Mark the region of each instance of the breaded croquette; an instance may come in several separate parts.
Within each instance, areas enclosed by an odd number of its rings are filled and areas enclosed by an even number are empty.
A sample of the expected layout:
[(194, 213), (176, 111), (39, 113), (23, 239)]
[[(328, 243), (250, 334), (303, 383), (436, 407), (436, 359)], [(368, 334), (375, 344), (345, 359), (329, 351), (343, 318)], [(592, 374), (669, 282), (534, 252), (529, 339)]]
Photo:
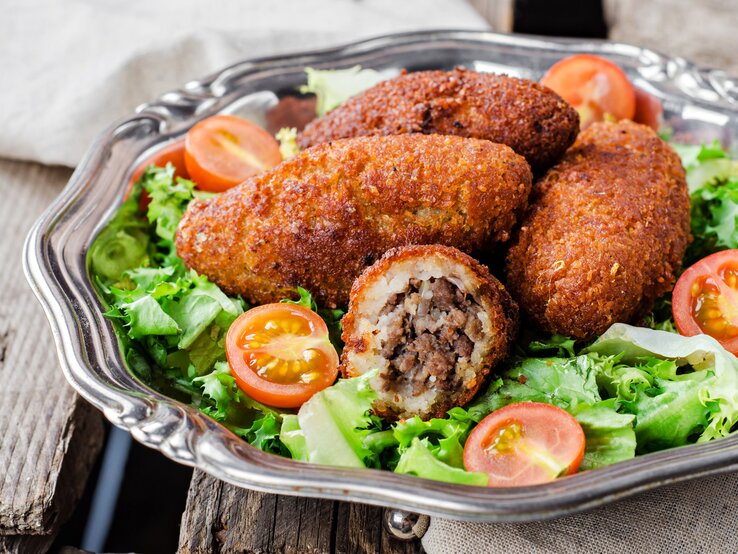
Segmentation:
[(302, 148), (342, 138), (371, 135), (389, 135), (409, 133), (441, 134), (484, 139), (508, 145), (516, 152), (525, 157), (535, 171), (544, 170), (555, 162), (574, 141), (579, 130), (579, 118), (577, 112), (553, 91), (533, 81), (496, 74), (484, 73), (458, 68), (452, 71), (425, 71), (410, 73), (385, 81), (350, 99), (334, 110), (307, 125), (297, 139)]
[(474, 252), (509, 238), (509, 233), (527, 205), (532, 178), (528, 163), (508, 147), (482, 140), (436, 135), (400, 135), (347, 139), (307, 149), (294, 158), (212, 199), (192, 201), (179, 226), (176, 239), (177, 252), (187, 266), (206, 276), (231, 295), (241, 295), (252, 304), (272, 302), (294, 294), (294, 287), (301, 286), (311, 291), (323, 306), (346, 306), (353, 280), (390, 248), (402, 245), (436, 243), (454, 246), (466, 252)]
[(375, 369), (379, 370), (371, 385), (379, 396), (372, 406), (376, 414), (390, 419), (407, 418), (417, 415), (424, 419), (443, 417), (449, 408), (466, 405), (481, 387), (492, 368), (507, 355), (517, 329), (518, 308), (500, 282), (490, 274), (487, 268), (455, 248), (436, 245), (417, 245), (392, 249), (358, 278), (352, 289), (348, 313), (343, 318), (343, 339), (345, 343), (341, 368), (344, 378), (357, 376)]
[(588, 339), (602, 333), (614, 322), (634, 322), (652, 308), (655, 299), (671, 289), (690, 238), (690, 205), (684, 170), (676, 153), (649, 128), (629, 121), (598, 123), (585, 130), (560, 162), (549, 170), (534, 186), (530, 207), (507, 257), (507, 287), (527, 317), (548, 332)]

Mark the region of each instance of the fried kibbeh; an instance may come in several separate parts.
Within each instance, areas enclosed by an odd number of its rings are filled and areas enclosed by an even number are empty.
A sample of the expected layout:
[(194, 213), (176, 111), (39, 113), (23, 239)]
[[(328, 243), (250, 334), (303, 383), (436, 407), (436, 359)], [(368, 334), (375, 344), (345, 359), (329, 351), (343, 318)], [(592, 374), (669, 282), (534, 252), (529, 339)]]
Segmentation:
[(546, 331), (586, 340), (602, 333), (614, 322), (635, 322), (652, 308), (654, 300), (671, 289), (690, 238), (690, 201), (684, 171), (677, 154), (648, 127), (625, 120), (616, 123), (597, 123), (582, 132), (574, 146), (535, 184), (527, 214), (507, 256), (506, 285), (526, 316)]
[(345, 378), (354, 377), (375, 369), (379, 370), (371, 384), (380, 397), (372, 405), (375, 414), (393, 420), (418, 416), (425, 420), (434, 417), (443, 417), (448, 409), (467, 404), (480, 388), (493, 367), (506, 357), (517, 330), (518, 307), (499, 281), (480, 263), (455, 248), (436, 245), (416, 245), (391, 249), (376, 263), (362, 273), (352, 288), (349, 309), (343, 320), (343, 349), (341, 370)]
[(571, 106), (551, 90), (533, 81), (498, 74), (482, 73), (460, 68), (449, 71), (423, 71), (405, 74), (383, 82), (351, 98), (324, 116), (308, 124), (297, 138), (302, 148), (343, 138), (372, 135), (389, 135), (409, 133), (452, 135), (484, 139), (507, 145), (526, 159), (535, 171), (544, 170), (556, 161), (574, 141), (579, 130), (579, 116)]
[(208, 200), (192, 200), (180, 223), (176, 238), (177, 252), (187, 266), (208, 277), (230, 295), (240, 295), (254, 304), (273, 302), (292, 295), (299, 285), (310, 290), (322, 306), (346, 306), (353, 280), (389, 249), (401, 245), (437, 243), (454, 246), (465, 252), (480, 251), (509, 238), (511, 229), (525, 209), (532, 182), (531, 170), (525, 160), (506, 146), (482, 140), (436, 135), (398, 135), (347, 139), (313, 147), (273, 169)]

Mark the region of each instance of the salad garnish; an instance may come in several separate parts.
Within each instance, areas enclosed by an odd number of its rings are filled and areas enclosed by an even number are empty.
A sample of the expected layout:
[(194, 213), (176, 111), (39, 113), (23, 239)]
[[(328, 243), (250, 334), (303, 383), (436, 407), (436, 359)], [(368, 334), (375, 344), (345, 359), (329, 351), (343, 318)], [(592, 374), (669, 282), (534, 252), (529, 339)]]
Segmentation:
[[(382, 469), (458, 484), (500, 485), (506, 475), (498, 468), (510, 463), (504, 452), (516, 452), (515, 464), (529, 464), (537, 478), (509, 484), (529, 484), (567, 474), (620, 462), (648, 452), (725, 437), (738, 426), (738, 360), (725, 347), (735, 351), (719, 334), (702, 324), (696, 337), (677, 335), (686, 300), (677, 294), (663, 296), (641, 325), (616, 324), (590, 344), (580, 344), (566, 336), (519, 336), (515, 352), (493, 381), (468, 406), (451, 408), (444, 417), (422, 421), (419, 416), (391, 423), (371, 414), (372, 403), (377, 396), (370, 386), (373, 372), (333, 383), (340, 344), (342, 310), (321, 309), (307, 290), (299, 288), (290, 302), (317, 331), (320, 347), (333, 352), (321, 372), (321, 384), (298, 402), (281, 404), (245, 385), (239, 364), (228, 363), (227, 336), (235, 323), (258, 315), (242, 298), (229, 296), (205, 277), (185, 268), (174, 247), (175, 230), (190, 201), (226, 187), (201, 186), (220, 170), (209, 170), (202, 159), (196, 165), (211, 176), (190, 180), (192, 163), (178, 164), (188, 151), (179, 143), (145, 170), (132, 186), (129, 196), (89, 248), (89, 271), (106, 304), (128, 366), (139, 379), (211, 416), (259, 449), (306, 462)], [(684, 259), (689, 265), (718, 251), (738, 265), (738, 228), (738, 163), (717, 143), (699, 146), (673, 144), (686, 168), (692, 198), (692, 242)], [(380, 73), (358, 67), (340, 71), (307, 70), (308, 83), (303, 90), (317, 95), (319, 115), (384, 78)], [(541, 403), (548, 417), (571, 423), (570, 445), (562, 452), (537, 448), (506, 449), (541, 431), (535, 421), (525, 423)], [(295, 129), (282, 129), (272, 145), (285, 160), (298, 152)], [(273, 382), (280, 363), (268, 366), (282, 354), (254, 366)], [(738, 310), (731, 291), (715, 304)], [(228, 151), (233, 156), (254, 168), (251, 157)], [(309, 350), (310, 346), (289, 359), (287, 366)], [(496, 457), (503, 461), (492, 469), (488, 462)], [(243, 340), (234, 355), (244, 356)]]

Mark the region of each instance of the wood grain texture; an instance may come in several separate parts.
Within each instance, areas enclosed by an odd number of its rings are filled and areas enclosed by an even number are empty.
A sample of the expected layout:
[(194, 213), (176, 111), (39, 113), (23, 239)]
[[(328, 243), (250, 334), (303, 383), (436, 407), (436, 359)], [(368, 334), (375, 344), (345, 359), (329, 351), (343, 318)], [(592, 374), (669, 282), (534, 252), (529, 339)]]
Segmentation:
[(350, 503), (266, 494), (239, 488), (223, 482), (200, 471), (195, 470), (188, 494), (187, 505), (180, 528), (179, 554), (284, 553), (351, 554), (358, 553), (411, 554), (423, 552), (420, 542), (401, 542), (390, 537), (381, 525), (382, 508)]
[[(21, 265), (21, 252), (24, 239), (34, 221), (59, 192), (70, 176), (70, 170), (4, 160), (0, 161), (0, 229), (0, 371), (0, 521), (0, 535), (50, 535), (69, 516), (82, 492), (89, 472), (102, 444), (103, 430), (101, 415), (77, 396), (67, 384), (59, 367), (49, 326), (39, 304), (25, 281)], [(42, 544), (46, 537), (40, 537), (35, 544)]]
[(43, 554), (47, 552), (53, 543), (54, 535), (0, 535), (0, 553), (5, 554)]

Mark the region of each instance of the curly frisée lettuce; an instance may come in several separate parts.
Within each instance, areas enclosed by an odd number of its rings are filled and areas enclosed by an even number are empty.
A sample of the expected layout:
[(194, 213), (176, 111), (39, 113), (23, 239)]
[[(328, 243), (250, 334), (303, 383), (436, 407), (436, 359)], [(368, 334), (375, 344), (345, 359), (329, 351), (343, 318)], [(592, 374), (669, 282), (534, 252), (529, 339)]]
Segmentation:
[(446, 418), (434, 418), (424, 422), (417, 416), (393, 426), (393, 434), (397, 444), (399, 458), (394, 472), (415, 475), (420, 477), (453, 483), (486, 486), (488, 482), (488, 475), (484, 473), (465, 471), (463, 460), (463, 448), (470, 431), (476, 422), (470, 416), (466, 410), (458, 407), (450, 409)]
[(716, 139), (710, 144), (693, 145), (673, 143), (671, 145), (680, 157), (687, 174), (687, 181), (690, 194), (708, 184), (713, 184), (717, 182), (723, 182), (731, 178), (738, 177), (738, 161), (732, 160)]
[[(279, 440), (282, 413), (253, 401), (238, 388), (226, 362), (224, 340), (228, 327), (248, 306), (241, 300), (228, 297), (205, 277), (186, 269), (176, 254), (174, 237), (177, 225), (191, 199), (197, 195), (193, 182), (174, 177), (174, 168), (170, 165), (165, 168), (149, 167), (109, 224), (96, 238), (89, 251), (90, 272), (109, 308), (106, 314), (113, 322), (130, 368), (145, 381), (192, 404), (256, 446), (271, 452), (286, 454), (287, 450)], [(144, 189), (151, 199), (145, 214), (140, 211), (139, 202)]]
[(738, 248), (738, 160), (731, 159), (726, 151), (716, 141), (707, 145), (689, 145), (671, 144), (680, 156), (687, 175), (687, 179), (691, 197), (691, 224), (694, 241), (689, 247), (685, 260), (685, 267), (707, 255), (723, 249)]
[(276, 133), (275, 137), (279, 142), (279, 149), (283, 160), (289, 159), (299, 154), (300, 149), (297, 143), (297, 129), (293, 127), (283, 127)]
[[(688, 248), (682, 264), (683, 270), (706, 256), (721, 250), (738, 248), (738, 160), (731, 158), (729, 153), (716, 141), (710, 144), (692, 145), (670, 143), (679, 155), (685, 169), (690, 193), (691, 209), (691, 231), (693, 239)], [(657, 300), (655, 309), (640, 323), (647, 327), (677, 333), (671, 314), (671, 294)]]
[(636, 432), (641, 448), (649, 450), (695, 442), (702, 442), (726, 436), (737, 429), (738, 421), (738, 359), (723, 349), (715, 339), (706, 335), (688, 337), (616, 323), (588, 348), (588, 352), (609, 356), (618, 355), (624, 364), (631, 364), (634, 371), (626, 372), (611, 370), (601, 375), (602, 383), (611, 390), (615, 389), (623, 405), (623, 410), (636, 414)]
[(635, 455), (636, 439), (633, 427), (634, 416), (617, 413), (616, 402), (612, 400), (603, 400), (597, 384), (597, 375), (616, 362), (614, 357), (598, 359), (592, 356), (568, 354), (562, 357), (524, 358), (517, 361), (468, 408), (469, 415), (476, 421), (481, 421), (485, 416), (502, 407), (515, 402), (541, 402), (554, 405), (571, 413), (583, 428), (585, 435), (585, 451), (581, 469), (590, 469), (629, 459)]

